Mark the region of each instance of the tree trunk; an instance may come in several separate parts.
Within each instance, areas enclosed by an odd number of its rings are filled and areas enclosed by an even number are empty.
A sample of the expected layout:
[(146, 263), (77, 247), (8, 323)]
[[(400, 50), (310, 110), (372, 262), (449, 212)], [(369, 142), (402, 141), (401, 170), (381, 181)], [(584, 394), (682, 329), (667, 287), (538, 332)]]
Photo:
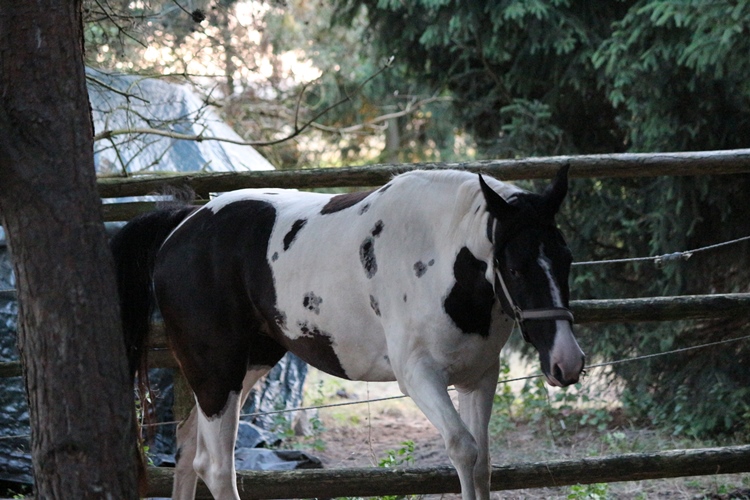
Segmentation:
[(0, 0), (0, 217), (10, 244), (19, 291), (19, 343), (30, 408), (33, 460), (37, 498), (136, 498), (136, 455), (132, 384), (128, 378), (118, 310), (113, 262), (106, 241), (99, 198), (96, 193), (93, 159), (93, 131), (84, 75), (81, 1), (49, 0), (34, 1)]

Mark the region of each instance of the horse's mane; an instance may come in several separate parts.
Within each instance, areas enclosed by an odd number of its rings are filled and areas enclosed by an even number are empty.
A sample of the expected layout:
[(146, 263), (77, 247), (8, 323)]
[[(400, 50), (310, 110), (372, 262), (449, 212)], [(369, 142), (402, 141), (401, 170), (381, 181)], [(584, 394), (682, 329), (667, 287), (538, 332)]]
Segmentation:
[(198, 197), (194, 190), (188, 186), (178, 186), (165, 185), (160, 187), (155, 194), (162, 198), (156, 202), (156, 207), (158, 210), (167, 209), (178, 209), (187, 206), (194, 205)]
[[(448, 190), (454, 191), (457, 185), (464, 185), (467, 189), (466, 194), (473, 199), (477, 196), (482, 196), (479, 182), (477, 174), (462, 170), (451, 169), (447, 170), (416, 170), (410, 171), (397, 177), (403, 180), (418, 178), (423, 180), (423, 182), (433, 187), (443, 185)], [(511, 183), (500, 181), (492, 177), (484, 175), (484, 178), (489, 186), (504, 198), (510, 202), (516, 198), (521, 199), (525, 198), (526, 191)], [(416, 188), (420, 185), (418, 182)]]

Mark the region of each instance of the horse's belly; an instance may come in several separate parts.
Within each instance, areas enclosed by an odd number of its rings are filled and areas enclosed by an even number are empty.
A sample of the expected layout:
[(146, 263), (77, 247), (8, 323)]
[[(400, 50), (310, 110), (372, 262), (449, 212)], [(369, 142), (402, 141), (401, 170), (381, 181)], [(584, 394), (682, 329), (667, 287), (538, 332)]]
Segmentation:
[(383, 336), (373, 331), (362, 331), (361, 327), (334, 332), (330, 325), (301, 321), (295, 321), (295, 329), (283, 328), (282, 342), (286, 348), (312, 366), (329, 374), (345, 379), (367, 381), (391, 381), (395, 380)]

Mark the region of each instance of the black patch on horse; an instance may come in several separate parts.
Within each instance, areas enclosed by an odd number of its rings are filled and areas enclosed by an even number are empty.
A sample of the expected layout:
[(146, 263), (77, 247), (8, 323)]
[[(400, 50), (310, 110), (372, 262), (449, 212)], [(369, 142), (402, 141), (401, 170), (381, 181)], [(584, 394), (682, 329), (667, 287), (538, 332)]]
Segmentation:
[(429, 266), (434, 265), (434, 259), (432, 259), (426, 264), (421, 261), (416, 262), (413, 267), (417, 278), (422, 277), (427, 271)]
[(275, 324), (280, 328), (285, 329), (286, 327), (287, 317), (285, 313), (277, 310), (277, 314), (275, 318)]
[(307, 222), (307, 219), (297, 219), (293, 224), (289, 232), (283, 237), (284, 250), (285, 252), (289, 248), (295, 239), (298, 232), (304, 227)]
[(486, 278), (487, 264), (475, 257), (467, 247), (463, 247), (459, 252), (454, 263), (454, 275), (456, 282), (449, 293), (444, 302), (444, 309), (456, 325), (465, 333), (474, 333), (485, 337), (489, 335), (492, 308), (495, 300), (492, 284)]
[(373, 191), (365, 191), (361, 192), (346, 193), (334, 196), (330, 199), (322, 209), (320, 213), (321, 215), (332, 214), (350, 207), (357, 204), (371, 194)]
[(372, 278), (377, 272), (377, 264), (374, 251), (374, 237), (367, 237), (360, 246), (360, 259), (366, 275), (368, 278)]
[(379, 237), (383, 230), (384, 225), (382, 220), (378, 220), (371, 231), (371, 237), (367, 237), (360, 246), (360, 259), (367, 277), (371, 278), (377, 273), (377, 262), (375, 257), (374, 246), (375, 238)]
[(320, 315), (320, 305), (323, 301), (321, 297), (316, 296), (312, 291), (304, 295), (303, 302), (303, 306), (307, 309), (315, 313), (316, 315)]
[(378, 237), (381, 233), (383, 229), (384, 225), (382, 220), (378, 220), (372, 230), (371, 233), (373, 237)]
[(375, 312), (376, 316), (380, 317), (381, 315), (378, 302), (376, 298), (372, 295), (370, 295), (370, 305), (374, 312)]
[(330, 374), (345, 379), (349, 379), (340, 362), (333, 348), (333, 343), (328, 333), (319, 329), (316, 325), (305, 322), (296, 323), (300, 330), (301, 336), (294, 339), (287, 339), (286, 343), (289, 349), (306, 362), (312, 364), (317, 368)]
[(384, 185), (383, 187), (378, 190), (379, 193), (383, 193), (387, 191), (391, 186), (390, 182), (389, 184)]

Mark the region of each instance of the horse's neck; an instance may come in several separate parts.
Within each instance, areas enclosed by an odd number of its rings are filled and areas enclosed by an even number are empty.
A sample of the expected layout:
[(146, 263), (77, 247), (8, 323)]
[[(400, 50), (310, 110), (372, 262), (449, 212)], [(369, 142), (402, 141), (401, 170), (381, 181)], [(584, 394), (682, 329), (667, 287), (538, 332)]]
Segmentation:
[(420, 219), (420, 223), (428, 225), (434, 233), (447, 238), (447, 242), (459, 249), (465, 246), (469, 248), (476, 257), (491, 259), (492, 245), (487, 236), (487, 227), (489, 216), (486, 209), (486, 204), (480, 188), (477, 176), (462, 171), (418, 171), (409, 173), (417, 178), (394, 187), (394, 191), (402, 190), (398, 197), (405, 203), (399, 210), (407, 217), (411, 216)]

